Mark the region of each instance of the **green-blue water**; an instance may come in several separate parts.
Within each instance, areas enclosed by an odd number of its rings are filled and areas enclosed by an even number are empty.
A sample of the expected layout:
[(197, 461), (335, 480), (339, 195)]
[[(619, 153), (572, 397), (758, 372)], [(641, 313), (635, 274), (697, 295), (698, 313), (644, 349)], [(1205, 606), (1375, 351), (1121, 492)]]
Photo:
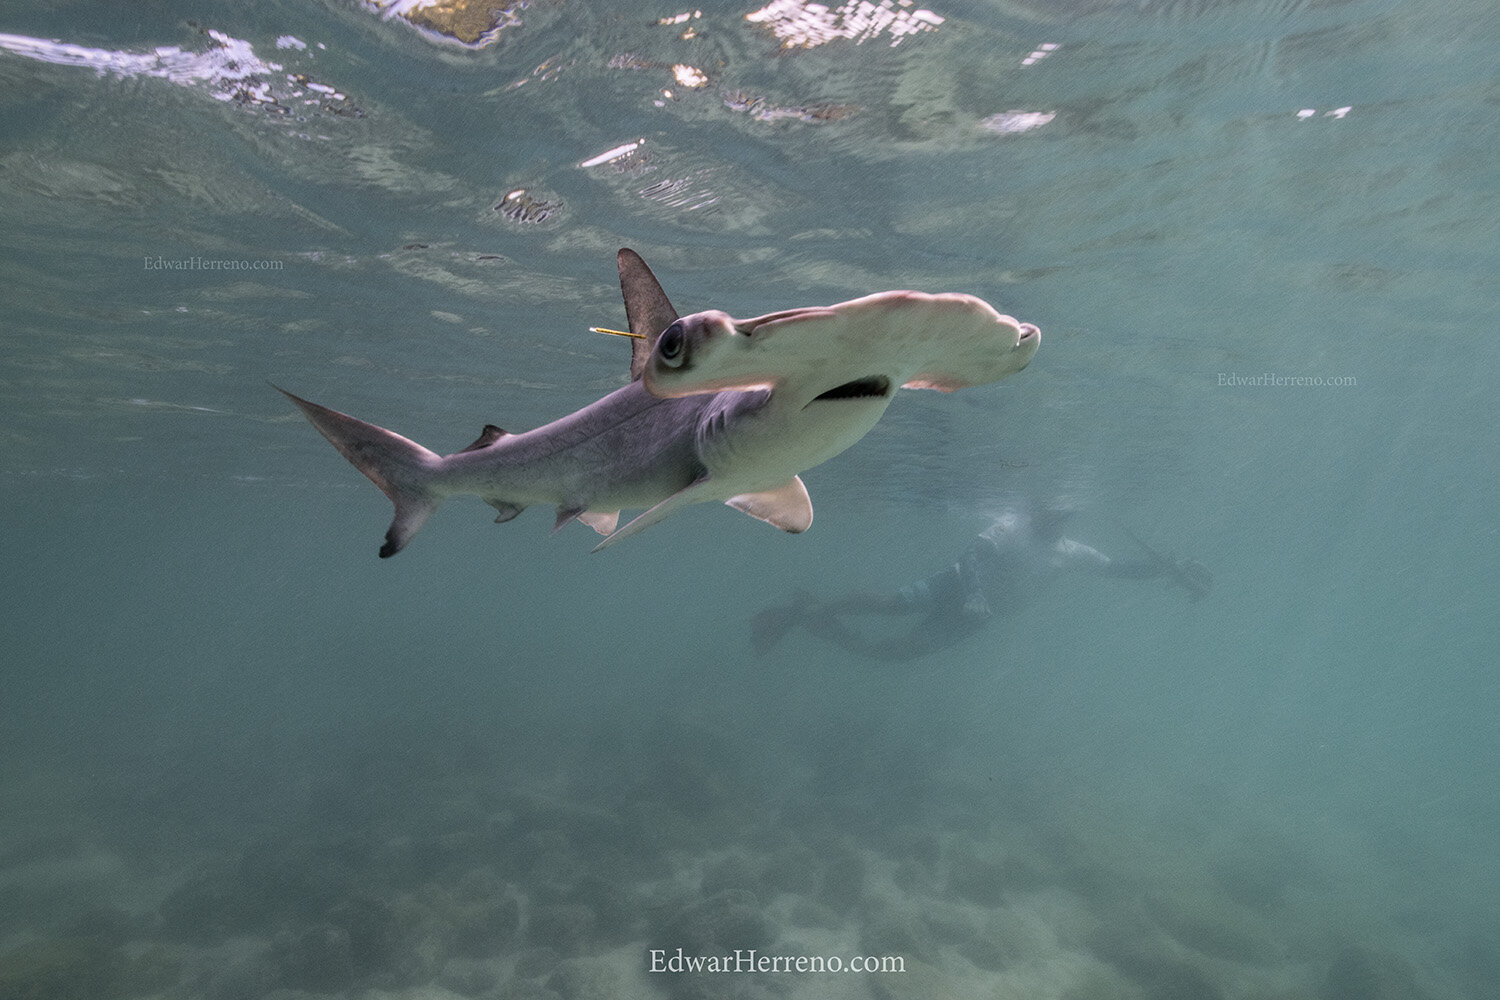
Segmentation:
[[(982, 997), (1072, 1000), (1432, 1000), (1500, 995), (1497, 558), (1497, 234), (1500, 230), (1500, 10), (1485, 0), (967, 0), (872, 7), (636, 6), (550, 0), (515, 5), (493, 45), (465, 49), (349, 0), (314, 3), (0, 4), (0, 589), (0, 1000), (76, 997)], [(613, 254), (640, 250), (682, 312), (715, 307), (743, 317), (898, 288), (971, 292), (1044, 331), (1036, 361), (1005, 383), (950, 394), (903, 392), (863, 442), (805, 476), (818, 516), (810, 533), (789, 536), (718, 505), (695, 506), (599, 556), (594, 533), (533, 510), (503, 526), (476, 500), (451, 500), (395, 560), (375, 558), (390, 505), (268, 386), (269, 381), (451, 452), (489, 423), (524, 430), (572, 411), (624, 383), (627, 348), (587, 327), (623, 325)], [(873, 665), (799, 630), (761, 659), (749, 647), (752, 616), (795, 595), (894, 589), (949, 565), (1002, 508), (1064, 504), (1071, 535), (1117, 557), (1137, 557), (1128, 532), (1212, 570), (1214, 592), (1197, 603), (1159, 581), (1059, 579), (967, 641), (910, 665)], [(651, 973), (650, 949), (903, 958), (903, 973)]]

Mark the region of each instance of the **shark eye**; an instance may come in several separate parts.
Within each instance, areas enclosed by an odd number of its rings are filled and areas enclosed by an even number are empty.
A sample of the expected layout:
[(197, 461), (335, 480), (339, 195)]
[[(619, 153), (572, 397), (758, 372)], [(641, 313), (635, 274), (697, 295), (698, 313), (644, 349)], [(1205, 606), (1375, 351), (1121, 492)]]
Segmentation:
[(678, 321), (670, 325), (660, 336), (656, 344), (656, 350), (663, 364), (673, 368), (679, 367), (685, 362), (686, 344), (686, 337), (682, 323)]

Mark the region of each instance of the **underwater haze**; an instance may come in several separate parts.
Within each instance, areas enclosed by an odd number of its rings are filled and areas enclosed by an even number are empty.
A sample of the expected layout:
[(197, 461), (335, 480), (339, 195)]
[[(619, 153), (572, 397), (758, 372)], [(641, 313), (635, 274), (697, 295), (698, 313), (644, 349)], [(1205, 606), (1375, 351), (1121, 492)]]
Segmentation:
[[(1490, 0), (963, 0), (612, 4), (608, 0), (157, 2), (0, 2), (0, 589), (0, 1000), (787, 998), (791, 1000), (1453, 1000), (1500, 996), (1500, 661), (1496, 374), (1500, 367), (1500, 9)], [(1043, 332), (1030, 367), (998, 383), (949, 393), (902, 391), (866, 438), (803, 476), (817, 513), (809, 532), (789, 535), (716, 503), (693, 506), (598, 555), (594, 532), (532, 509), (504, 525), (475, 497), (453, 497), (395, 559), (376, 558), (392, 508), (271, 384), (448, 453), (491, 425), (526, 431), (626, 385), (629, 344), (589, 329), (625, 327), (614, 254), (641, 253), (678, 309), (746, 317), (899, 289), (971, 293)], [(915, 580), (959, 580), (992, 524), (1035, 525), (1002, 582), (943, 619), (833, 612), (870, 594), (914, 602)], [(1056, 573), (1045, 523), (1063, 524), (1065, 549), (1120, 572)], [(907, 627), (926, 628), (918, 656), (885, 656)]]

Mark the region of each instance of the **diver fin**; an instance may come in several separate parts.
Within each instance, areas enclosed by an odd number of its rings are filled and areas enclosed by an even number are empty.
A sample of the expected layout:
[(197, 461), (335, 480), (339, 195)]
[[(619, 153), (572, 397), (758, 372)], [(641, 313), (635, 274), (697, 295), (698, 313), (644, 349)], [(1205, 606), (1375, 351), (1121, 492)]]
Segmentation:
[(632, 341), (632, 352), (630, 374), (632, 381), (640, 379), (658, 336), (679, 317), (654, 275), (639, 254), (628, 248), (621, 248), (616, 255), (623, 301), (626, 309)]
[(471, 444), (462, 449), (459, 454), (465, 453), (481, 449), (490, 445), (500, 438), (506, 436), (508, 432), (492, 424), (486, 424), (477, 439)]
[(700, 495), (709, 481), (709, 476), (705, 473), (686, 487), (671, 495), (623, 526), (612, 532), (591, 551), (597, 552), (639, 532), (664, 519), (679, 508), (699, 502), (703, 499)]
[(603, 512), (594, 512), (586, 511), (578, 514), (578, 520), (602, 535), (609, 535), (617, 528), (619, 517), (619, 511)]
[(391, 431), (308, 401), (273, 385), (299, 407), (310, 422), (335, 448), (391, 500), (396, 510), (378, 555), (388, 558), (401, 550), (437, 507), (442, 498), (430, 488), (430, 483), (443, 460), (437, 454)]
[(524, 510), (523, 506), (500, 500), (486, 500), (488, 504), (496, 509), (498, 513), (494, 523), (504, 523), (518, 516)]
[(813, 519), (813, 510), (810, 497), (801, 478), (794, 475), (789, 482), (774, 490), (739, 495), (726, 500), (726, 504), (749, 515), (790, 533), (799, 533), (809, 529)]

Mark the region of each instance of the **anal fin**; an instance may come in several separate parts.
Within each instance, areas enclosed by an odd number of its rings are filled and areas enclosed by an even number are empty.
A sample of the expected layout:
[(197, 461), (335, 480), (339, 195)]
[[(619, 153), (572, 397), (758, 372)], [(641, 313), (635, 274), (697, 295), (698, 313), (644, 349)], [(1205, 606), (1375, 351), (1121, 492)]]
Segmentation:
[(799, 476), (793, 476), (789, 482), (773, 490), (742, 494), (726, 500), (726, 504), (750, 516), (768, 523), (787, 532), (799, 533), (809, 529), (813, 519), (813, 510), (809, 494)]

